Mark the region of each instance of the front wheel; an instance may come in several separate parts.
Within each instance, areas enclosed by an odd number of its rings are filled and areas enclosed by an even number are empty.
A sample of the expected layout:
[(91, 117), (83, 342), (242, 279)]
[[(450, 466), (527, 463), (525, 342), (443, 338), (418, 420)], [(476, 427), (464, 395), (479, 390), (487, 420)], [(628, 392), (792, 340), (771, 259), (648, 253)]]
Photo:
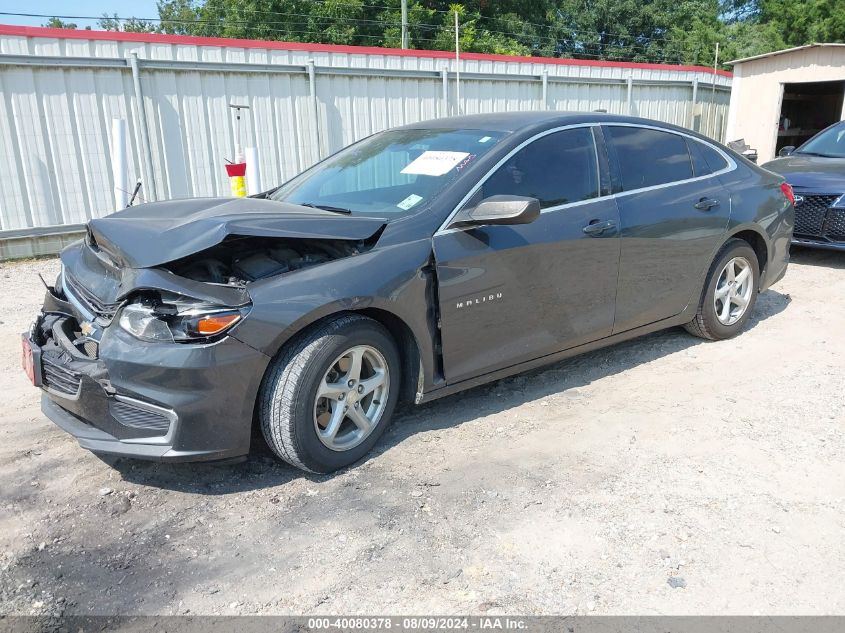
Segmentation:
[(730, 239), (716, 257), (710, 270), (704, 287), (695, 318), (685, 326), (688, 331), (697, 336), (713, 340), (722, 340), (735, 336), (743, 327), (749, 318), (755, 304), (758, 292), (760, 272), (756, 253), (746, 241), (738, 239)]
[(389, 333), (377, 321), (358, 315), (344, 315), (326, 322), (299, 337), (274, 360), (261, 387), (259, 417), (264, 437), (275, 454), (292, 465), (311, 472), (328, 473), (356, 462), (370, 450), (388, 425), (399, 393), (400, 379), (400, 361), (396, 345)]

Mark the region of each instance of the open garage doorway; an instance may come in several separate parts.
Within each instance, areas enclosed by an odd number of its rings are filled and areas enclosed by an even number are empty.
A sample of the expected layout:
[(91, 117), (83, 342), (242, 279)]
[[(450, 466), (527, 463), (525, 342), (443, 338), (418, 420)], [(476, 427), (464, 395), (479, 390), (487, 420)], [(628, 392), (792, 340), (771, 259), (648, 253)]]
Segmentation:
[(777, 133), (776, 152), (786, 146), (798, 146), (829, 125), (843, 119), (843, 98), (845, 94), (845, 81), (834, 81), (830, 82), (783, 83), (783, 95)]

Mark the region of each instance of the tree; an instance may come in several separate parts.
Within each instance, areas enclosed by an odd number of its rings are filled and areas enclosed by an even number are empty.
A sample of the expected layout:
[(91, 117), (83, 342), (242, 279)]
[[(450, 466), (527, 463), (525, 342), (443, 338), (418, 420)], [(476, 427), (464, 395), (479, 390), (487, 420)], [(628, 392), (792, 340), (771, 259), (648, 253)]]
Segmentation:
[(101, 29), (109, 31), (138, 32), (144, 33), (147, 32), (158, 32), (159, 28), (154, 24), (134, 17), (126, 18), (119, 18), (116, 13), (111, 16), (103, 13), (103, 17), (98, 20), (98, 24)]
[[(720, 42), (723, 60), (819, 41), (845, 41), (845, 10), (839, 0), (408, 0), (409, 39), (411, 48), (454, 50), (454, 14), (459, 15), (461, 51), (651, 62), (713, 64), (716, 42)], [(160, 23), (156, 27), (142, 22), (105, 16), (102, 25), (113, 30), (157, 30), (168, 33), (259, 39), (398, 47), (401, 39), (400, 0), (158, 0)]]
[(798, 46), (818, 42), (845, 42), (845, 4), (840, 0), (808, 0), (802, 1), (758, 0), (760, 23), (770, 25), (781, 33), (784, 42), (789, 46)]
[(78, 27), (76, 23), (66, 22), (56, 17), (51, 17), (43, 26), (51, 28), (72, 29), (77, 29)]

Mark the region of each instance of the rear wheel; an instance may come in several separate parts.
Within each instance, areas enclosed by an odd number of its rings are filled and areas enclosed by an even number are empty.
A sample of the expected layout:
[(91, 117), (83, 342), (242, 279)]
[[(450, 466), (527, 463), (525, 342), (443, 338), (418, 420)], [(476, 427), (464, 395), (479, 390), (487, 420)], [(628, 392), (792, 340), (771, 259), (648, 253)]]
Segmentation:
[(750, 316), (756, 301), (759, 284), (759, 265), (755, 252), (745, 240), (733, 239), (726, 243), (715, 259), (708, 275), (695, 318), (685, 326), (688, 331), (697, 336), (713, 340), (723, 340), (734, 336), (740, 332)]
[(400, 362), (395, 343), (389, 333), (376, 321), (359, 315), (345, 315), (329, 321), (301, 336), (275, 359), (266, 375), (261, 389), (259, 417), (263, 434), (273, 452), (288, 463), (308, 471), (327, 473), (354, 463), (367, 453), (387, 427), (398, 397), (400, 381)]

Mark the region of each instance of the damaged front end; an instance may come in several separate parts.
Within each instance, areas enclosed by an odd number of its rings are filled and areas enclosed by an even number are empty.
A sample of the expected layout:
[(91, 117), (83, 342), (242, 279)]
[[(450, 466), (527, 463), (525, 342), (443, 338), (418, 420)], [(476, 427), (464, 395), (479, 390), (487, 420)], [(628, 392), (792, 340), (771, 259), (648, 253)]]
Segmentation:
[[(49, 418), (76, 438), (81, 446), (98, 453), (166, 461), (221, 460), (242, 456), (248, 453), (253, 404), (259, 381), (268, 361), (266, 356), (232, 337), (204, 335), (192, 345), (180, 344), (170, 332), (178, 331), (174, 315), (160, 313), (169, 302), (157, 304), (153, 320), (169, 332), (165, 340), (156, 340), (147, 324), (135, 333), (130, 331), (135, 325), (120, 324), (132, 310), (151, 308), (151, 297), (171, 297), (166, 291), (146, 289), (143, 300), (109, 303), (81, 298), (66, 267), (55, 286), (48, 288), (43, 309), (24, 338), (24, 349), (30, 351), (31, 379), (43, 389), (42, 410)], [(206, 327), (194, 314), (191, 321), (199, 331)], [(179, 325), (187, 330), (186, 315), (181, 315)], [(247, 307), (234, 310), (239, 319)]]
[[(151, 204), (90, 223), (87, 237), (62, 252), (62, 271), (54, 286), (48, 287), (43, 308), (23, 340), (25, 369), (35, 385), (43, 388), (42, 411), (93, 452), (171, 461), (220, 460), (244, 456), (249, 449), (255, 399), (270, 357), (238, 338), (238, 330), (247, 326), (253, 306), (249, 290), (251, 283), (277, 275), (284, 275), (366, 252), (374, 246), (385, 225), (372, 219), (339, 224), (329, 215), (313, 217), (302, 214), (281, 218), (268, 214), (279, 207), (263, 205), (256, 211), (244, 210), (239, 203), (224, 201), (211, 207), (216, 216), (196, 202)], [(181, 204), (186, 210), (182, 217), (168, 214)]]
[(25, 342), (33, 351), (34, 383), (45, 391), (42, 407), (48, 416), (81, 440), (161, 444), (167, 439), (176, 416), (166, 408), (144, 400), (132, 397), (128, 392), (120, 394), (111, 381), (109, 367), (100, 354), (104, 330), (85, 319), (76, 306), (68, 300), (61, 282), (67, 276), (61, 275), (55, 287), (48, 287), (42, 312), (33, 323)]
[(278, 238), (272, 237), (230, 236), (219, 244), (207, 249), (164, 265), (166, 269), (181, 277), (207, 283), (243, 286), (251, 282), (364, 253), (372, 248), (380, 235), (380, 231), (367, 239), (358, 240), (340, 239)]

